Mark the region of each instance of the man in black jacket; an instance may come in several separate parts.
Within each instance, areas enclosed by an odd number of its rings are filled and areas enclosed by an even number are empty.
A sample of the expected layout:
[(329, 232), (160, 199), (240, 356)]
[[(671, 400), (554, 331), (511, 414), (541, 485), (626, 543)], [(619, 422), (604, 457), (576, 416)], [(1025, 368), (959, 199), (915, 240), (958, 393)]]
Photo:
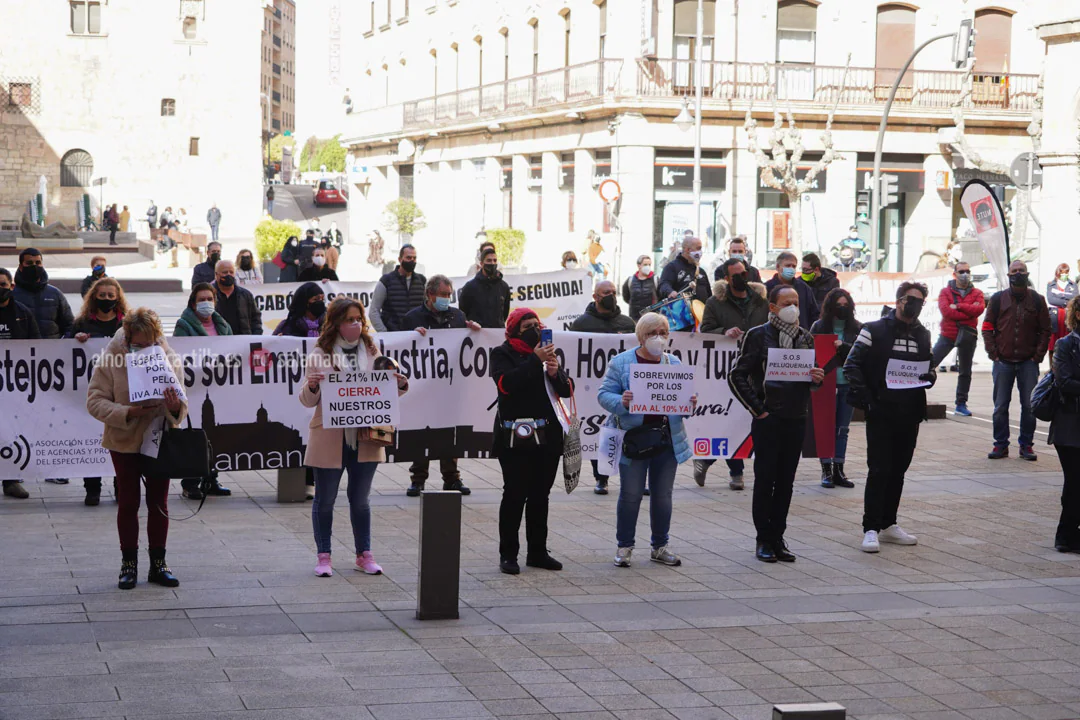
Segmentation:
[(459, 295), (459, 306), (467, 318), (485, 328), (504, 328), (510, 309), (510, 289), (498, 267), (498, 260), (496, 251), (492, 245), (483, 249), (481, 260), (481, 269), (473, 278), (466, 282)]
[[(569, 331), (611, 334), (619, 334), (634, 333), (636, 325), (630, 318), (622, 313), (617, 303), (615, 283), (604, 279), (594, 287), (593, 300), (587, 307), (585, 313), (576, 318), (569, 326)], [(597, 459), (591, 460), (595, 482), (594, 492), (599, 495), (608, 495), (608, 476), (599, 473)]]
[(711, 295), (711, 286), (707, 274), (699, 268), (702, 256), (702, 244), (700, 239), (690, 236), (683, 240), (681, 253), (665, 266), (661, 275), (658, 293), (661, 298), (674, 298), (690, 285), (694, 297), (704, 303)]
[(192, 286), (201, 283), (212, 283), (215, 281), (216, 267), (221, 258), (221, 251), (222, 247), (219, 242), (213, 241), (207, 245), (207, 260), (196, 265), (193, 269), (193, 273), (191, 282)]
[(74, 318), (66, 297), (58, 288), (49, 284), (41, 252), (33, 248), (26, 248), (19, 253), (19, 267), (14, 278), (15, 287), (13, 293), (15, 300), (29, 309), (34, 316), (42, 339), (60, 339), (71, 329)]
[[(37, 323), (30, 309), (16, 301), (13, 296), (14, 281), (10, 272), (0, 267), (0, 340), (41, 339)], [(20, 480), (3, 480), (3, 495), (19, 499), (27, 499), (29, 494), (22, 485)]]
[(369, 309), (369, 316), (372, 324), (378, 332), (401, 330), (401, 320), (409, 311), (424, 304), (426, 279), (423, 275), (415, 272), (417, 261), (417, 253), (414, 246), (406, 244), (402, 246), (399, 252), (399, 264), (394, 270), (382, 276), (374, 289)]
[[(865, 324), (848, 355), (843, 368), (849, 384), (849, 403), (864, 410), (866, 419), (868, 473), (865, 492), (862, 551), (870, 553), (879, 552), (881, 542), (915, 546), (917, 538), (901, 529), (897, 523), (897, 514), (906, 472), (912, 460), (918, 437), (919, 425), (926, 417), (926, 387), (932, 387), (937, 375), (931, 364), (932, 354), (930, 333), (917, 321), (928, 295), (927, 286), (906, 281), (897, 290), (897, 308), (885, 318)], [(919, 372), (916, 382), (912, 380), (912, 372)]]
[[(736, 235), (730, 240), (728, 250), (728, 256), (729, 260), (741, 260), (747, 272), (747, 278), (749, 282), (758, 283), (762, 282), (760, 271), (755, 267), (750, 264), (750, 260), (747, 254), (747, 242), (744, 235)], [(714, 281), (725, 279), (724, 268), (723, 263), (714, 270)]]
[(217, 262), (214, 286), (217, 290), (216, 310), (229, 324), (235, 335), (263, 335), (261, 312), (252, 293), (245, 288), (236, 284), (235, 269), (234, 263), (228, 259)]
[(767, 291), (771, 294), (772, 290), (778, 286), (794, 287), (799, 296), (799, 306), (800, 312), (799, 325), (807, 331), (820, 316), (820, 308), (814, 295), (813, 289), (797, 276), (796, 269), (798, 262), (796, 255), (790, 252), (782, 252), (776, 259), (776, 274), (766, 284)]
[[(731, 258), (717, 269), (722, 275), (720, 280), (714, 284), (712, 297), (707, 301), (700, 329), (702, 333), (721, 334), (738, 341), (746, 331), (768, 322), (769, 306), (764, 285), (749, 280), (749, 274), (744, 260)], [(740, 491), (744, 489), (745, 461), (740, 459), (730, 459), (726, 461), (729, 471), (729, 489)], [(704, 486), (709, 468), (714, 464), (716, 460), (700, 460), (694, 459), (694, 480), (700, 487)]]
[[(402, 319), (402, 330), (415, 330), (423, 336), (430, 330), (461, 328), (473, 330), (481, 329), (480, 325), (468, 319), (462, 311), (450, 305), (453, 289), (451, 281), (445, 275), (434, 275), (426, 282), (424, 304), (406, 313)], [(471, 495), (471, 490), (461, 482), (456, 458), (439, 458), (440, 470), (443, 480), (443, 491), (457, 491), (464, 495)], [(414, 462), (409, 468), (411, 483), (406, 493), (408, 497), (416, 497), (420, 495), (429, 476), (430, 460), (425, 459)]]
[(82, 280), (80, 291), (80, 295), (84, 298), (94, 283), (106, 276), (106, 265), (107, 259), (103, 256), (98, 255), (93, 257), (90, 262), (92, 272)]
[[(824, 268), (818, 255), (814, 253), (808, 253), (803, 256), (801, 271), (801, 279), (812, 289), (816, 303), (819, 308), (824, 304), (824, 299), (831, 290), (841, 286), (836, 272), (829, 268)], [(818, 318), (813, 318), (814, 323)]]

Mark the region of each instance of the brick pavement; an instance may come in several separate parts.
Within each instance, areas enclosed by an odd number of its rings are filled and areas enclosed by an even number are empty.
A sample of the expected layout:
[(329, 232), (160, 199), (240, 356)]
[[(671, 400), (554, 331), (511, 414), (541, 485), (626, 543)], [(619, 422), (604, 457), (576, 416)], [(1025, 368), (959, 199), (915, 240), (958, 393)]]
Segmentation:
[[(854, 491), (817, 488), (815, 461), (803, 461), (788, 533), (798, 563), (766, 565), (754, 561), (749, 492), (729, 492), (718, 467), (701, 490), (682, 467), (676, 484), (673, 545), (685, 559), (680, 569), (637, 561), (631, 570), (613, 568), (615, 496), (553, 494), (550, 549), (567, 564), (562, 574), (527, 569), (518, 577), (502, 576), (495, 567), (499, 476), (494, 461), (462, 463), (474, 494), (464, 500), (461, 620), (421, 623), (415, 620), (417, 501), (404, 497), (405, 467), (384, 466), (373, 495), (375, 552), (387, 575), (369, 578), (346, 569), (330, 579), (314, 578), (309, 505), (278, 506), (271, 477), (249, 472), (229, 477), (235, 497), (211, 500), (196, 520), (172, 523), (169, 562), (183, 582), (175, 591), (144, 584), (126, 593), (114, 587), (119, 559), (112, 502), (86, 509), (77, 480), (71, 486), (31, 485), (32, 500), (0, 502), (0, 720), (69, 718), (282, 719), (562, 718), (639, 720), (768, 719), (771, 703), (820, 700), (841, 701), (858, 720), (1080, 718), (1080, 556), (1058, 554), (1051, 548), (1062, 478), (1053, 453), (1040, 439), (1038, 463), (985, 460), (990, 426), (974, 418), (925, 424), (901, 510), (904, 525), (921, 537), (917, 548), (886, 547), (875, 557), (858, 551), (865, 441), (860, 427), (853, 429), (849, 472), (860, 484)], [(339, 498), (335, 550), (341, 559), (349, 557), (346, 498)], [(977, 375), (974, 398), (988, 398), (988, 375)], [(933, 395), (951, 397), (953, 375)], [(978, 415), (989, 415), (988, 401), (970, 403)], [(638, 533), (647, 533), (647, 512)]]

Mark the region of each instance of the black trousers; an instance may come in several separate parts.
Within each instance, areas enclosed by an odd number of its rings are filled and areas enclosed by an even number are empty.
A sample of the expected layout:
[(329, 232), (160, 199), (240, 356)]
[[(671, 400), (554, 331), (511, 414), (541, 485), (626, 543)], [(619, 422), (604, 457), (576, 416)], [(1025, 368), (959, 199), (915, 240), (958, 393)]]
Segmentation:
[[(443, 458), (438, 460), (440, 467), (440, 471), (444, 484), (456, 482), (461, 479), (457, 464), (457, 459), (453, 458)], [(430, 471), (430, 460), (419, 460), (410, 465), (409, 470), (412, 481), (423, 483), (428, 479)]]
[(516, 559), (520, 550), (519, 531), (524, 511), (526, 526), (527, 556), (544, 556), (547, 552), (547, 525), (550, 490), (553, 486), (562, 454), (540, 446), (530, 448), (500, 449), (499, 461), (503, 473), (504, 485), (499, 514), (500, 559)]
[(754, 482), (752, 504), (752, 511), (758, 542), (776, 542), (782, 540), (786, 530), (788, 514), (793, 491), (793, 483), (801, 455), (803, 439), (805, 435), (805, 419), (787, 419), (770, 415), (763, 419), (753, 419), (751, 429), (754, 447)]
[(1064, 481), (1061, 501), (1062, 509), (1055, 539), (1055, 545), (1080, 545), (1080, 447), (1074, 447), (1055, 444), (1064, 475)]
[(904, 484), (905, 474), (911, 463), (917, 443), (920, 420), (915, 418), (898, 418), (894, 415), (879, 418), (869, 417), (866, 422), (868, 471), (865, 488), (864, 501), (863, 531), (881, 531), (897, 523), (897, 515)]

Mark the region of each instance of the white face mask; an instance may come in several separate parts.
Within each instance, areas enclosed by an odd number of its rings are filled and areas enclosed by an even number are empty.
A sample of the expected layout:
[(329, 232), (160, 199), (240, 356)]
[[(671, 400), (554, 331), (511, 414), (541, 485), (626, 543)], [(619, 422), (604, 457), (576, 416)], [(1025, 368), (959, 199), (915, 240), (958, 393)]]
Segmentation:
[(646, 339), (644, 346), (645, 349), (648, 354), (654, 357), (660, 357), (667, 342), (667, 338), (660, 336), (653, 336)]
[(699, 250), (700, 251), (693, 251), (689, 252), (689, 256), (696, 262), (700, 261), (702, 257), (703, 253)]
[(577, 260), (570, 260), (565, 263), (565, 269), (576, 269), (578, 265)]
[(781, 309), (777, 314), (780, 320), (788, 324), (798, 324), (800, 314), (798, 306), (794, 305), (788, 305)]
[(195, 310), (196, 314), (203, 318), (206, 318), (211, 316), (215, 309), (215, 304), (211, 301), (201, 301), (196, 303)]
[(313, 265), (320, 267), (324, 265), (326, 261), (325, 257), (321, 256), (316, 256), (312, 258)]

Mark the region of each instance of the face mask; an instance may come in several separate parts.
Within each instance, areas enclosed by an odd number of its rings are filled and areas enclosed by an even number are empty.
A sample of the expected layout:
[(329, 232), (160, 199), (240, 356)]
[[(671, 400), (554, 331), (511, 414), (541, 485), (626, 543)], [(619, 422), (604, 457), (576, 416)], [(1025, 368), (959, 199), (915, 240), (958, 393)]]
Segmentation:
[(791, 267), (784, 267), (780, 269), (780, 273), (781, 277), (787, 280), (792, 280), (795, 276), (795, 268)]
[(924, 300), (910, 296), (909, 296), (905, 303), (903, 310), (903, 315), (907, 318), (913, 320), (918, 318), (923, 308)]
[(224, 275), (219, 279), (218, 283), (225, 287), (232, 287), (235, 283), (235, 277), (231, 275)]
[(800, 314), (798, 306), (794, 305), (788, 305), (781, 309), (776, 313), (779, 319), (785, 323), (793, 325), (798, 323)]
[(1028, 283), (1028, 273), (1025, 272), (1021, 273), (1017, 273), (1008, 275), (1010, 284), (1014, 287), (1026, 287)]
[(745, 261), (746, 257), (744, 253), (733, 253), (730, 255), (730, 259), (742, 261)]
[(417, 262), (413, 261), (400, 262), (400, 264), (402, 269), (407, 273), (412, 273), (415, 269)]
[(639, 271), (643, 274), (647, 275), (652, 272), (652, 264), (644, 264), (639, 267)]
[(666, 344), (667, 339), (661, 336), (653, 336), (646, 339), (644, 346), (645, 349), (648, 354), (653, 357), (660, 357)]
[(816, 277), (813, 272), (809, 273), (804, 272), (800, 274), (804, 282), (812, 282)]
[(208, 255), (208, 263), (211, 265), (215, 265), (220, 259), (220, 253), (212, 253)]
[(740, 273), (731, 276), (730, 282), (733, 289), (739, 292), (743, 292), (747, 289), (748, 285), (747, 275), (744, 273)]
[(697, 262), (701, 260), (703, 254), (702, 251), (691, 251), (689, 254), (690, 258), (695, 262)]
[(318, 267), (322, 267), (326, 261), (325, 257), (321, 256), (316, 256), (312, 258), (313, 264)]
[(970, 282), (971, 276), (971, 272), (961, 272), (957, 273), (956, 277), (958, 284), (966, 286)]
[(853, 232), (849, 232), (849, 239), (858, 239), (859, 236), (857, 231), (851, 231)]
[(5, 287), (0, 289), (0, 303), (5, 303), (11, 298), (12, 292), (10, 288)]
[(240, 266), (242, 270), (249, 271), (253, 268), (253, 262), (251, 257), (245, 256), (240, 259)]
[(578, 265), (577, 260), (570, 260), (565, 263), (565, 269), (576, 269)]
[(357, 342), (362, 335), (363, 327), (361, 323), (357, 322), (343, 323), (339, 328), (339, 334), (346, 342), (353, 343)]
[(213, 301), (200, 301), (196, 303), (195, 310), (196, 314), (203, 318), (207, 318), (211, 316), (215, 309), (215, 305)]
[(105, 267), (98, 265), (99, 266), (94, 266), (92, 272), (94, 276), (99, 276), (104, 275), (105, 271)]
[(496, 264), (484, 264), (483, 267), (483, 271), (486, 276), (490, 277), (494, 277), (498, 274), (498, 269)]
[(436, 297), (434, 300), (434, 308), (436, 312), (446, 312), (450, 307), (450, 298), (440, 297)]
[(43, 267), (35, 265), (31, 265), (19, 270), (19, 272), (26, 281), (33, 283), (39, 283), (43, 282), (48, 278)]
[(1069, 275), (1066, 273), (1059, 275), (1059, 280), (1063, 283), (1068, 283), (1069, 281)]
[(835, 307), (834, 316), (836, 319), (845, 320), (849, 319), (852, 315), (850, 306), (839, 306), (839, 305)]
[(614, 295), (607, 295), (599, 298), (596, 302), (597, 306), (607, 312), (613, 312), (616, 308), (616, 299)]
[(114, 310), (118, 304), (118, 300), (114, 299), (98, 299), (96, 302), (97, 309), (104, 313), (108, 313)]
[(532, 327), (521, 332), (520, 339), (530, 347), (534, 348), (539, 344), (540, 338), (540, 331), (538, 327)]
[(325, 303), (322, 301), (316, 301), (308, 303), (307, 311), (315, 317), (320, 317), (325, 313), (326, 307)]

